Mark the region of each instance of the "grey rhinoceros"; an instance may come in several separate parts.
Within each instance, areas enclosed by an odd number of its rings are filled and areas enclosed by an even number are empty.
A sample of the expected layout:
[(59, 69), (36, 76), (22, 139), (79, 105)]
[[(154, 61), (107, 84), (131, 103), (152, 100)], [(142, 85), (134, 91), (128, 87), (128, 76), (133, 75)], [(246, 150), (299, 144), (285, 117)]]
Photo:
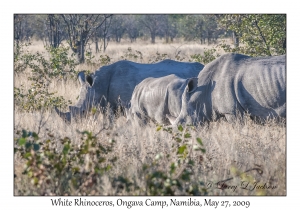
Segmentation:
[(78, 78), (81, 84), (81, 89), (78, 102), (75, 106), (69, 106), (70, 112), (64, 113), (56, 108), (55, 109), (59, 116), (60, 116), (67, 122), (71, 122), (71, 118), (81, 116), (88, 111), (91, 107), (95, 106), (106, 107), (109, 103), (112, 110), (116, 110), (120, 102), (120, 100), (127, 103), (130, 101), (133, 91), (136, 85), (146, 78), (151, 77), (160, 77), (174, 74), (182, 78), (197, 77), (198, 73), (203, 69), (204, 65), (197, 62), (179, 62), (168, 59), (154, 64), (142, 64), (124, 60), (116, 62), (110, 65), (101, 67), (99, 70), (96, 70), (93, 76), (85, 76), (84, 72), (78, 73)]
[(145, 79), (135, 87), (132, 96), (130, 103), (130, 106), (126, 107), (127, 121), (136, 122), (141, 125), (151, 120), (157, 123), (164, 124), (170, 124), (170, 123), (166, 116), (168, 115), (175, 116), (179, 116), (181, 109), (182, 95), (185, 88), (188, 83), (192, 89), (191, 85), (197, 85), (197, 77), (192, 78), (184, 79), (172, 74), (164, 77), (156, 78), (151, 77)]
[(230, 53), (222, 56), (216, 59), (205, 66), (198, 76), (198, 83), (195, 87), (187, 84), (182, 96), (182, 108), (179, 116), (175, 116), (169, 115), (167, 116), (173, 125), (187, 123), (195, 123), (213, 120), (223, 116), (229, 121), (233, 121), (239, 114), (243, 117), (247, 111), (251, 118), (255, 118), (261, 122), (267, 119), (278, 118), (286, 118), (286, 55), (266, 57), (251, 57), (239, 54)]

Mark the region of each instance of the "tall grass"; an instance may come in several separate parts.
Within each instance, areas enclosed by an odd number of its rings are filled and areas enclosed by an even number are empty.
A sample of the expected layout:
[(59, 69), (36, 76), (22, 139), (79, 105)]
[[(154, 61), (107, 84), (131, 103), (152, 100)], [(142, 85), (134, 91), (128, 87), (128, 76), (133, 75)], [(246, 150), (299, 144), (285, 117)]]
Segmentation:
[[(191, 59), (191, 55), (203, 53), (204, 50), (213, 48), (216, 45), (210, 45), (202, 44), (198, 41), (185, 41), (179, 38), (170, 43), (165, 43), (163, 39), (158, 38), (155, 44), (151, 44), (149, 40), (137, 39), (137, 42), (131, 42), (126, 39), (122, 39), (120, 43), (110, 41), (107, 48), (105, 52), (104, 52), (100, 41), (98, 44), (100, 52), (96, 53), (95, 43), (89, 42), (86, 47), (86, 50), (92, 52), (96, 59), (98, 59), (100, 55), (105, 54), (109, 55), (110, 58), (112, 58), (112, 62), (115, 62), (121, 59), (121, 58), (128, 50), (129, 47), (134, 51), (140, 51), (143, 55), (143, 59), (138, 61), (144, 63), (148, 63), (153, 57), (157, 52), (161, 54), (167, 54), (169, 59), (175, 59), (178, 54), (184, 61), (188, 61)], [(29, 52), (45, 52), (44, 46), (42, 41), (33, 41), (31, 46), (29, 48)], [(68, 46), (67, 42), (62, 42), (63, 46)], [(230, 43), (230, 39), (226, 39), (225, 42)], [(221, 51), (220, 53), (222, 54), (225, 52)]]
[[(270, 121), (263, 125), (256, 123), (247, 118), (234, 123), (228, 123), (222, 119), (190, 130), (191, 137), (189, 143), (194, 144), (197, 137), (201, 138), (206, 152), (200, 153), (192, 152), (191, 157), (195, 164), (187, 169), (193, 173), (191, 182), (196, 183), (203, 182), (209, 195), (286, 195), (286, 124)], [(60, 139), (68, 137), (74, 145), (79, 145), (82, 141), (79, 131), (87, 130), (92, 132), (102, 144), (108, 144), (112, 139), (116, 141), (113, 153), (119, 157), (109, 173), (102, 175), (100, 184), (91, 192), (87, 193), (83, 190), (69, 190), (67, 194), (72, 195), (144, 195), (143, 188), (146, 184), (143, 166), (155, 162), (159, 154), (174, 154), (174, 134), (159, 130), (153, 122), (142, 128), (136, 125), (128, 124), (120, 112), (118, 117), (112, 114), (113, 123), (111, 124), (107, 116), (97, 111), (95, 115), (90, 114), (83, 119), (69, 125), (64, 123), (54, 111), (48, 110), (32, 112), (25, 112), (16, 106), (14, 116), (14, 122), (15, 138), (19, 138), (17, 132), (23, 129), (36, 132), (44, 142), (48, 139), (49, 135), (53, 136), (58, 152), (63, 148)], [(153, 45), (140, 42), (134, 43), (124, 43), (118, 44), (110, 43), (106, 52), (116, 62), (128, 47), (143, 52), (145, 64), (151, 56), (157, 52), (173, 55), (177, 49), (188, 58), (190, 54), (200, 53), (205, 46), (193, 43), (182, 44), (178, 43), (170, 44), (160, 43)], [(40, 193), (27, 176), (22, 173), (24, 168), (25, 160), (16, 153), (14, 162), (15, 166), (15, 184), (14, 189), (15, 195), (34, 195)], [(77, 81), (69, 80), (53, 81), (49, 88), (58, 95), (62, 95), (67, 100), (71, 100), (74, 104), (78, 95), (80, 86)], [(141, 188), (127, 191), (123, 188), (118, 188), (113, 178), (120, 176), (126, 177)], [(14, 86), (31, 87), (24, 72), (15, 76)], [(176, 156), (171, 156), (171, 160), (162, 155), (162, 162), (158, 167), (167, 173), (170, 163), (177, 161)], [(47, 195), (64, 195), (64, 192), (55, 192), (55, 187), (51, 186), (43, 193)], [(276, 189), (252, 189), (256, 182), (260, 185), (276, 186)], [(32, 50), (42, 50), (41, 43), (34, 43)], [(178, 189), (175, 194), (186, 195), (185, 191)], [(228, 179), (221, 187), (215, 184)], [(249, 183), (247, 189), (241, 189), (247, 183)], [(79, 68), (85, 68), (89, 67), (82, 64)]]

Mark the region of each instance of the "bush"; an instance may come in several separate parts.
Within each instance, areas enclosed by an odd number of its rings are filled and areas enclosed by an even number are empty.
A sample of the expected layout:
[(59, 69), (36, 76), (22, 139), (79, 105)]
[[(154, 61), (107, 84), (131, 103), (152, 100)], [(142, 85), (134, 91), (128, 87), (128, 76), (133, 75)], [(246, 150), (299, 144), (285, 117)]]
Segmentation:
[(14, 93), (15, 105), (20, 106), (18, 107), (25, 111), (45, 110), (53, 108), (54, 106), (59, 107), (65, 107), (69, 104), (71, 104), (71, 100), (67, 101), (61, 96), (55, 96), (55, 93), (53, 93), (49, 92), (47, 87), (46, 86), (43, 82), (39, 82), (35, 83), (32, 83), (30, 88), (26, 91), (22, 85), (20, 88), (14, 87)]
[[(171, 127), (166, 128), (159, 126), (157, 127), (157, 131), (162, 130), (169, 133), (173, 136), (174, 143), (172, 145), (174, 151), (170, 154), (158, 154), (152, 164), (143, 166), (143, 172), (145, 177), (146, 183), (146, 195), (175, 195), (181, 192), (187, 195), (206, 195), (207, 191), (202, 181), (199, 181), (198, 182), (191, 169), (194, 165), (194, 161), (192, 159), (192, 153), (199, 151), (202, 153), (206, 152), (204, 148), (203, 149), (203, 144), (200, 138), (196, 138), (196, 144), (191, 144), (191, 135), (189, 132), (190, 129), (194, 129), (194, 127), (186, 127), (185, 129), (180, 125), (175, 133)], [(163, 161), (167, 161), (169, 166), (167, 171), (161, 170)], [(172, 160), (176, 159), (176, 162), (172, 162)]]
[(142, 64), (143, 58), (143, 54), (139, 51), (135, 50), (135, 52), (133, 51), (131, 47), (128, 47), (127, 51), (125, 52), (123, 56), (121, 56), (121, 59), (125, 60), (129, 60), (137, 62), (141, 62)]
[(75, 70), (76, 65), (74, 55), (73, 53), (70, 58), (68, 55), (69, 48), (62, 46), (57, 48), (49, 47), (45, 47), (45, 48), (49, 54), (49, 60), (42, 54), (38, 52), (30, 55), (26, 55), (32, 58), (28, 65), (33, 75), (28, 79), (35, 81), (39, 80), (44, 78), (45, 80), (50, 81), (50, 79), (58, 78), (61, 79), (66, 79), (69, 77), (76, 78), (77, 74)]
[(56, 149), (58, 148), (57, 142), (53, 134), (48, 133), (49, 138), (41, 140), (35, 132), (30, 132), (23, 130), (20, 138), (16, 139), (15, 144), (15, 153), (18, 153), (26, 161), (25, 168), (23, 172), (29, 178), (31, 183), (36, 191), (33, 193), (40, 195), (44, 195), (50, 192), (56, 195), (61, 195), (82, 192), (80, 193), (90, 194), (100, 181), (97, 176), (110, 170), (116, 160), (116, 156), (111, 159), (107, 159), (107, 154), (112, 152), (112, 149), (114, 145), (114, 139), (107, 146), (97, 142), (97, 138), (87, 131), (79, 132), (81, 136), (81, 141), (77, 148), (68, 137), (60, 139), (60, 150)]
[[(188, 195), (197, 195), (208, 194), (203, 182), (197, 180), (191, 168), (195, 164), (191, 158), (193, 152), (198, 152), (205, 153), (201, 139), (197, 138), (196, 145), (190, 144), (191, 136), (188, 129), (193, 129), (193, 127), (184, 128), (180, 125), (177, 132), (173, 132), (172, 128), (167, 128), (159, 126), (156, 131), (162, 130), (173, 135), (174, 144), (174, 148), (172, 152), (164, 155), (158, 154), (152, 163), (143, 165), (140, 176), (144, 183), (138, 185), (136, 180), (122, 175), (116, 175), (111, 172), (116, 165), (118, 160), (117, 152), (115, 152), (115, 140), (111, 138), (110, 142), (104, 142), (100, 143), (99, 139), (90, 132), (86, 131), (82, 132), (78, 132), (80, 136), (80, 142), (76, 146), (71, 139), (66, 137), (58, 139), (51, 133), (47, 132), (47, 137), (42, 139), (34, 132), (29, 132), (25, 130), (15, 132), (19, 137), (15, 139), (15, 144), (14, 148), (15, 156), (19, 156), (25, 163), (23, 174), (27, 176), (27, 186), (16, 189), (18, 194), (27, 195), (95, 195), (103, 194), (101, 188), (104, 176), (108, 176), (114, 190), (117, 194), (124, 193), (134, 195), (174, 195), (178, 193)], [(167, 169), (163, 168), (167, 160), (169, 166)], [(175, 158), (176, 162), (171, 162)]]
[(31, 71), (31, 75), (27, 78), (32, 82), (28, 90), (25, 90), (23, 86), (19, 87), (20, 88), (15, 87), (14, 90), (15, 104), (25, 111), (31, 111), (36, 110), (47, 109), (56, 106), (64, 107), (71, 103), (70, 101), (66, 102), (63, 97), (55, 96), (55, 93), (49, 92), (49, 85), (54, 78), (58, 79), (62, 79), (66, 80), (69, 76), (75, 80), (77, 73), (75, 70), (75, 59), (72, 57), (75, 55), (68, 56), (69, 48), (63, 46), (56, 48), (50, 47), (46, 47), (46, 49), (49, 54), (49, 59), (46, 59), (45, 55), (38, 52), (34, 54), (29, 53), (27, 47), (31, 44), (29, 43), (27, 44), (20, 44), (16, 46), (14, 61), (15, 62), (14, 67), (16, 73), (19, 73), (23, 71), (28, 67)]
[(28, 48), (31, 44), (31, 42), (24, 42), (14, 41), (14, 71), (17, 73), (23, 72), (34, 59), (34, 57), (33, 55), (29, 53)]
[(224, 52), (234, 52), (256, 57), (259, 56), (273, 56), (286, 54), (286, 14), (230, 14), (225, 15), (220, 15), (218, 22), (219, 26), (229, 31), (234, 32), (236, 36), (241, 44), (237, 43), (235, 47), (233, 48), (229, 45), (223, 43), (219, 46), (226, 51)]
[(199, 62), (206, 65), (207, 64), (215, 59), (220, 56), (220, 55), (215, 48), (211, 48), (213, 49), (205, 49), (203, 53), (203, 55), (199, 54), (195, 54), (191, 56), (192, 60), (198, 62)]
[(164, 60), (168, 58), (168, 55), (166, 53), (160, 54), (159, 52), (155, 52), (157, 53), (149, 59), (148, 63), (156, 63), (160, 61)]

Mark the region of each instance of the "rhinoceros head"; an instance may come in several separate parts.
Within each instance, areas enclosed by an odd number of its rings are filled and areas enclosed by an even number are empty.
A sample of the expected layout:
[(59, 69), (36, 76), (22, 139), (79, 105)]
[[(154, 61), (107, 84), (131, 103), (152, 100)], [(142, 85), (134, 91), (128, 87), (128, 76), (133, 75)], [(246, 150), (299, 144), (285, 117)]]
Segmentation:
[(187, 80), (186, 86), (183, 92), (182, 97), (182, 101), (180, 114), (177, 118), (169, 115), (165, 116), (168, 118), (172, 125), (176, 125), (183, 124), (187, 125), (192, 124), (201, 123), (211, 118), (211, 112), (212, 114), (211, 106), (212, 102), (211, 101), (211, 92), (215, 86), (215, 81), (202, 84), (201, 81), (199, 84), (198, 78), (191, 78)]
[(65, 122), (70, 123), (72, 118), (73, 119), (80, 118), (85, 116), (88, 111), (96, 104), (98, 98), (95, 89), (94, 85), (96, 80), (97, 80), (97, 77), (93, 78), (92, 76), (85, 76), (84, 72), (83, 71), (78, 74), (78, 79), (81, 85), (80, 95), (79, 96), (77, 104), (74, 106), (69, 106), (69, 112), (64, 113), (60, 111), (56, 106), (55, 110), (57, 113)]

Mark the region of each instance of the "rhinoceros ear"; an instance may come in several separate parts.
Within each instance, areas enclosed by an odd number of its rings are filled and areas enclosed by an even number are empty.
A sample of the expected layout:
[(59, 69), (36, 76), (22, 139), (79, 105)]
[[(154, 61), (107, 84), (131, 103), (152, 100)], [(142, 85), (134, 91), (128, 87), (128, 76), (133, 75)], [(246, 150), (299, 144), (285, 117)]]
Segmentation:
[(189, 78), (187, 83), (189, 84), (187, 84), (188, 88), (188, 92), (194, 92), (192, 91), (196, 90), (197, 86), (198, 78)]
[(91, 87), (93, 84), (93, 78), (89, 75), (87, 75), (86, 78), (86, 80)]
[(92, 76), (89, 75), (85, 76), (85, 71), (82, 71), (78, 73), (78, 79), (81, 85), (83, 85), (87, 82), (91, 87), (93, 84), (93, 80), (94, 80)]
[(84, 71), (82, 71), (78, 73), (78, 79), (81, 85), (84, 85), (85, 83), (85, 75)]

